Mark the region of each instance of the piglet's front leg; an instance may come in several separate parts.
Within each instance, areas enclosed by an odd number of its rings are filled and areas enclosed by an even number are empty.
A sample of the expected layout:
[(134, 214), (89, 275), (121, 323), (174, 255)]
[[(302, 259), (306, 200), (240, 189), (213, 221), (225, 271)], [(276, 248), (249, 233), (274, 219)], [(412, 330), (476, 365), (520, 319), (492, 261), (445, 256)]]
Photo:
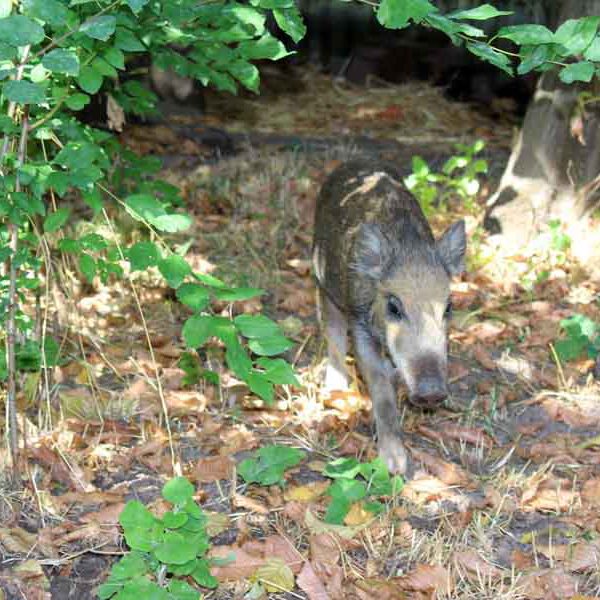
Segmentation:
[(378, 451), (380, 456), (392, 473), (404, 474), (407, 469), (407, 455), (402, 440), (402, 434), (399, 422), (396, 391), (393, 379), (393, 368), (388, 358), (383, 358), (378, 350), (377, 343), (364, 325), (356, 325), (353, 329), (353, 338), (355, 354), (361, 374), (365, 379), (372, 402), (374, 418), (378, 440)]

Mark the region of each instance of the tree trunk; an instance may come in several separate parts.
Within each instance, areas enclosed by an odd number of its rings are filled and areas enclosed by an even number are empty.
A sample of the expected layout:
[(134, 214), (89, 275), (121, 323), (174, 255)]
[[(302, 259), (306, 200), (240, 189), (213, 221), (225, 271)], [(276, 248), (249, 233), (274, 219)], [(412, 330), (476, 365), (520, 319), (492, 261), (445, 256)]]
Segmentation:
[[(567, 224), (579, 221), (593, 209), (600, 197), (598, 193), (600, 169), (600, 86), (597, 77), (589, 84), (563, 84), (555, 72), (547, 72), (540, 78), (534, 97), (530, 104), (498, 190), (489, 200), (484, 222), (485, 229), (499, 236), (499, 241), (510, 251), (531, 241), (550, 220), (557, 219)], [(559, 22), (572, 18), (600, 14), (600, 0), (563, 0)], [(587, 92), (597, 100), (584, 105), (581, 101), (581, 92)]]

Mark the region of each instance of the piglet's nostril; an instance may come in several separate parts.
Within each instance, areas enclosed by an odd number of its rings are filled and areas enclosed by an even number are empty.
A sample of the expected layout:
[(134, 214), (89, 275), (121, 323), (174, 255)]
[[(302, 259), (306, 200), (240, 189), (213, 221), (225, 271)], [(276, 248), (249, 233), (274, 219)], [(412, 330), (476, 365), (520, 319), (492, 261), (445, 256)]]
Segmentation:
[(447, 396), (447, 390), (445, 385), (437, 379), (427, 378), (420, 381), (418, 384), (414, 394), (411, 398), (412, 403), (419, 407), (428, 408), (433, 408), (441, 404)]

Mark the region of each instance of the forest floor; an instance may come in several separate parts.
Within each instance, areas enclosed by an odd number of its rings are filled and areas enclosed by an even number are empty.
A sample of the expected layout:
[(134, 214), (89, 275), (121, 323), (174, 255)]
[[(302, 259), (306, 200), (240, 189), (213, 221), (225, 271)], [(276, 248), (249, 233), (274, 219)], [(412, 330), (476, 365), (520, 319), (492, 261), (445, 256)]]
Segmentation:
[[(583, 599), (600, 597), (600, 406), (593, 344), (600, 319), (599, 284), (570, 254), (568, 237), (557, 224), (531, 248), (499, 259), (480, 228), (484, 203), (496, 185), (510, 151), (516, 122), (501, 103), (486, 112), (445, 100), (441, 90), (424, 85), (353, 87), (310, 71), (296, 72), (294, 82), (275, 71), (267, 73), (261, 97), (208, 95), (205, 115), (174, 114), (161, 124), (128, 126), (121, 141), (137, 152), (166, 158), (161, 176), (180, 187), (195, 226), (173, 243), (191, 242), (187, 256), (198, 272), (211, 273), (232, 283), (264, 288), (264, 297), (215, 307), (224, 314), (265, 311), (296, 344), (286, 357), (295, 365), (302, 387), (281, 386), (274, 407), (268, 407), (228, 373), (218, 344), (201, 354), (207, 365), (221, 374), (221, 384), (184, 385), (182, 325), (189, 313), (153, 275), (106, 286), (72, 287), (60, 297), (59, 325), (67, 359), (57, 370), (41, 404), (24, 386), (20, 399), (26, 419), (28, 470), (25, 491), (4, 486), (0, 503), (3, 567), (0, 576), (0, 598), (91, 599), (125, 546), (117, 518), (128, 500), (137, 499), (162, 512), (161, 488), (173, 475), (173, 461), (196, 487), (196, 497), (209, 516), (210, 556), (232, 559), (212, 569), (220, 587), (203, 591), (207, 599), (253, 598), (308, 599)], [(370, 425), (370, 402), (355, 373), (353, 391), (327, 396), (320, 391), (326, 350), (318, 328), (309, 259), (315, 198), (327, 174), (347, 157), (372, 154), (396, 162), (409, 174), (412, 155), (419, 154), (436, 170), (454, 153), (454, 143), (472, 144), (480, 138), (487, 144), (482, 154), (489, 164), (477, 201), (470, 207), (453, 198), (430, 218), (437, 234), (458, 217), (465, 217), (469, 236), (468, 273), (452, 285), (455, 312), (450, 339), (450, 399), (437, 411), (425, 414), (402, 404), (402, 419), (413, 470), (400, 493), (380, 498), (384, 510), (374, 515), (362, 499), (353, 504), (342, 525), (325, 523), (332, 461), (344, 457), (366, 463), (376, 456)], [(302, 460), (284, 472), (284, 485), (246, 484), (236, 473), (240, 462), (272, 443), (303, 450)], [(553, 348), (559, 339), (567, 349), (591, 352), (563, 362)], [(585, 331), (566, 333), (560, 322), (574, 315)], [(173, 454), (162, 416), (164, 402), (169, 412)]]

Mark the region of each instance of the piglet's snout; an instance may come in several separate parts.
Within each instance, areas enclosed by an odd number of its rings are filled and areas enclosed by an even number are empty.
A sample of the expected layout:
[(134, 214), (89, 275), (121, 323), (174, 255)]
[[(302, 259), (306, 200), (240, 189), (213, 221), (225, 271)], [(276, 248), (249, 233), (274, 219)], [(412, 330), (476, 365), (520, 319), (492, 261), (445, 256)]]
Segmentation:
[(432, 377), (427, 377), (420, 380), (417, 385), (415, 392), (411, 397), (411, 402), (417, 406), (423, 408), (436, 408), (444, 401), (448, 394), (446, 384), (438, 378)]
[(438, 407), (445, 399), (448, 395), (447, 382), (439, 361), (432, 357), (426, 357), (415, 363), (412, 374), (415, 384), (410, 394), (410, 401), (417, 407), (430, 409)]

